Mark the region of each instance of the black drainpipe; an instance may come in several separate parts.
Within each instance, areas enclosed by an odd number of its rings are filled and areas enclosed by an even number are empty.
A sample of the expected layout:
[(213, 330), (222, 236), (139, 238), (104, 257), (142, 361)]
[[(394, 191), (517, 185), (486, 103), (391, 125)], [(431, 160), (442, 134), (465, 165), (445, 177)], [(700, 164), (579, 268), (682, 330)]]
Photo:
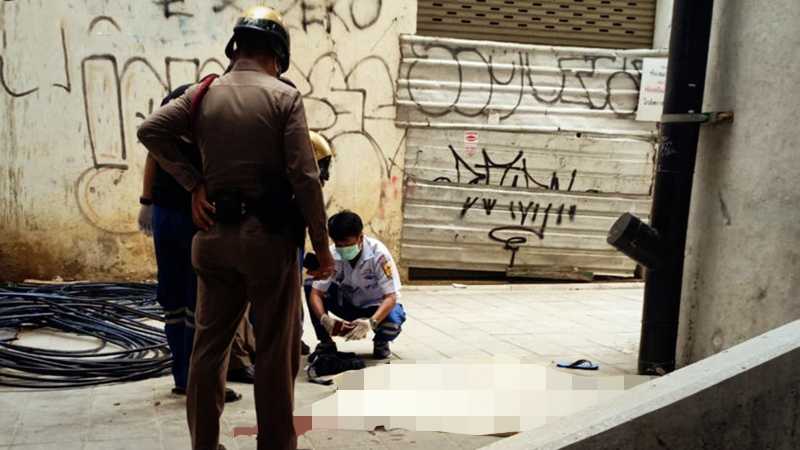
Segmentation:
[(638, 367), (640, 374), (659, 375), (675, 370), (676, 351), (684, 256), (691, 193), (700, 125), (696, 118), (701, 112), (704, 92), (713, 6), (713, 0), (675, 0), (673, 14), (666, 85), (660, 143), (649, 226), (628, 213), (623, 215), (609, 231), (608, 242), (646, 267), (643, 316)]

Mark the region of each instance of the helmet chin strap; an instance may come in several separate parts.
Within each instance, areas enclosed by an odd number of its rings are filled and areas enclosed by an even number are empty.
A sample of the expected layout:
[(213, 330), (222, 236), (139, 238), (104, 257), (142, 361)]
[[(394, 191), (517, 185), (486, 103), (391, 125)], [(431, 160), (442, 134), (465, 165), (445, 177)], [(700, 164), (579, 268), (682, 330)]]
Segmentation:
[(232, 60), (234, 55), (235, 37), (236, 36), (232, 36), (226, 46), (225, 50), (225, 54), (228, 58)]

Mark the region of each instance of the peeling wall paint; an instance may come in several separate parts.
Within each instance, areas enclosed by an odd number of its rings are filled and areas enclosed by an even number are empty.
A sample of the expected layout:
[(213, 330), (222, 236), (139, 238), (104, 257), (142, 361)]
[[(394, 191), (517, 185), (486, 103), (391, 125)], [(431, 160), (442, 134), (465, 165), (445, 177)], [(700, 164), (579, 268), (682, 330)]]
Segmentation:
[[(134, 136), (137, 126), (158, 104), (168, 90), (224, 69), (228, 62), (222, 52), (237, 14), (252, 3), (241, 0), (163, 0), (149, 2), (110, 2), (99, 0), (69, 0), (54, 2), (31, 0), (5, 0), (0, 7), (0, 165), (0, 279), (67, 277), (104, 279), (149, 277), (154, 273), (151, 241), (137, 233), (136, 220), (145, 152)], [(310, 126), (331, 140), (335, 153), (331, 183), (325, 188), (329, 211), (350, 208), (364, 216), (369, 231), (395, 249), (399, 245), (401, 198), (400, 189), (405, 130), (395, 128), (395, 88), (399, 62), (399, 34), (413, 32), (416, 19), (415, 2), (391, 2), (379, 0), (282, 0), (273, 3), (283, 13), (291, 32), (293, 64), (286, 76), (303, 92)]]

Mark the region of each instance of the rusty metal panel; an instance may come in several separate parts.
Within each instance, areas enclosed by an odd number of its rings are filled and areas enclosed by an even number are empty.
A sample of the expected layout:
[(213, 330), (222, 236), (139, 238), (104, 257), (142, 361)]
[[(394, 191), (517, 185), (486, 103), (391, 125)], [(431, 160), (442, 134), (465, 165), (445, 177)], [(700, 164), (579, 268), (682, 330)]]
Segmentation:
[(652, 46), (655, 23), (656, 0), (541, 0), (537, 1), (509, 0), (420, 0), (418, 4), (417, 31), (419, 35), (456, 38), (464, 38), (496, 41), (567, 46), (582, 46), (606, 48), (648, 48)]
[(650, 192), (653, 180), (656, 133), (655, 123), (635, 121), (642, 58), (653, 52), (547, 47), (407, 36), (401, 38), (402, 56), (398, 86), (398, 125), (407, 128), (405, 168), (404, 220), (401, 253), (405, 265), (414, 268), (524, 272), (579, 271), (605, 275), (631, 275), (635, 264), (604, 242), (607, 231), (620, 213), (631, 212), (646, 218), (650, 208)]

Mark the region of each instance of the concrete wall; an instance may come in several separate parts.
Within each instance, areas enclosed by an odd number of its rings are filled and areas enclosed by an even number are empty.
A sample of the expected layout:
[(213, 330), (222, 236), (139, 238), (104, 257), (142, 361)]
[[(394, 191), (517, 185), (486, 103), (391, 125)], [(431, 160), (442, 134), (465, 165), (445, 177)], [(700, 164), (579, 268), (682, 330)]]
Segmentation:
[[(221, 72), (228, 63), (222, 52), (237, 14), (253, 0), (167, 0), (124, 2), (97, 0), (6, 0), (0, 3), (0, 190), (0, 280), (30, 277), (103, 278), (139, 278), (153, 275), (152, 243), (135, 231), (145, 151), (135, 138), (136, 127), (170, 89), (208, 73)], [(284, 0), (271, 2), (284, 13), (292, 36), (293, 65), (287, 76), (303, 91), (310, 125), (331, 140), (336, 152), (331, 184), (326, 189), (330, 212), (348, 207), (364, 215), (370, 231), (396, 250), (399, 244), (404, 130), (395, 127), (395, 83), (399, 61), (398, 34), (415, 32), (416, 2), (369, 0)]]
[(771, 329), (800, 317), (800, 191), (797, 186), (800, 175), (800, 90), (798, 86), (800, 35), (800, 3), (796, 0), (776, 0), (768, 2), (716, 2), (707, 87), (704, 111), (735, 111), (734, 123), (703, 126), (698, 153), (687, 242), (678, 355), (679, 365), (689, 364)]

